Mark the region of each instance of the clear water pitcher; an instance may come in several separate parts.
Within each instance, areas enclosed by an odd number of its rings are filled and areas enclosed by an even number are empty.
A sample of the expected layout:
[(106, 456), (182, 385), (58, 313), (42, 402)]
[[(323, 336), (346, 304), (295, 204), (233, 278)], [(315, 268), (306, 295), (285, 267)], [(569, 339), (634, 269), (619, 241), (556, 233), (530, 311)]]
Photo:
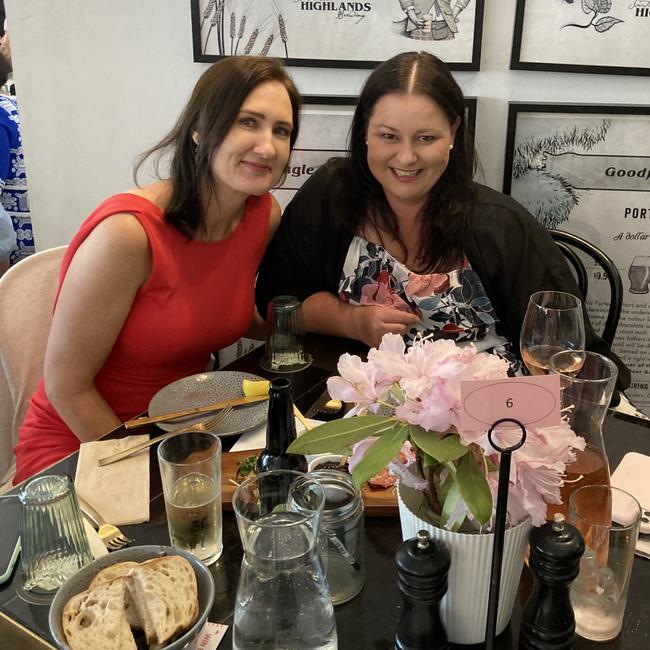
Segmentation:
[(260, 474), (247, 480), (238, 487), (232, 500), (244, 551), (235, 607), (233, 631), (233, 650), (335, 650), (338, 646), (333, 608), (318, 550), (319, 526), (325, 499), (324, 491), (319, 482), (299, 472), (279, 470)]
[(561, 404), (563, 415), (568, 421), (573, 430), (587, 442), (584, 451), (576, 451), (576, 459), (572, 464), (567, 465), (561, 489), (562, 506), (550, 505), (546, 517), (552, 519), (554, 512), (560, 512), (568, 519), (568, 507), (570, 495), (579, 488), (586, 485), (609, 485), (610, 472), (602, 433), (602, 425), (614, 391), (618, 371), (616, 365), (609, 359), (597, 353), (586, 351), (567, 350), (556, 354), (551, 357), (549, 365), (551, 373), (560, 375)]

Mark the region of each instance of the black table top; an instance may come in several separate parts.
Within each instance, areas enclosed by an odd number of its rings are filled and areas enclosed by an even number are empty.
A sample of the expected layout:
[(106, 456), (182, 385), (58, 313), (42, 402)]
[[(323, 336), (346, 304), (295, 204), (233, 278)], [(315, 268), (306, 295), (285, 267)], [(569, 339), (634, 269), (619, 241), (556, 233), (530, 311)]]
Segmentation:
[[(342, 650), (387, 650), (394, 648), (394, 634), (401, 610), (401, 601), (397, 587), (394, 554), (402, 539), (398, 517), (366, 517), (366, 583), (360, 594), (350, 602), (335, 608), (339, 645)], [(595, 649), (647, 650), (650, 646), (650, 561), (636, 557), (634, 564), (622, 634), (613, 641), (595, 644), (578, 637), (575, 644), (578, 650)], [(220, 560), (211, 567), (216, 587), (216, 599), (208, 620), (228, 624), (230, 630), (219, 648), (231, 648), (232, 617), (242, 552), (234, 515), (226, 512), (223, 519), (224, 552)], [(53, 643), (47, 621), (49, 605), (28, 602), (29, 597), (21, 588), (20, 570), (16, 570), (11, 581), (0, 587), (0, 613), (23, 626), (47, 643)], [(650, 455), (650, 429), (647, 423), (626, 417), (607, 417), (604, 429), (605, 442), (612, 470), (627, 451), (636, 451)], [(169, 544), (163, 497), (155, 454), (151, 452), (151, 520), (144, 524), (121, 527), (136, 544)], [(333, 370), (338, 353), (314, 355), (320, 364), (304, 371), (301, 376), (295, 375), (297, 403), (304, 410), (321, 394), (327, 374)], [(511, 623), (497, 639), (496, 647), (500, 649), (516, 648), (522, 606), (531, 588), (530, 573), (525, 568)], [(230, 365), (229, 369), (242, 370), (268, 376), (257, 365), (255, 353)], [(53, 469), (74, 475), (77, 459), (77, 453), (59, 462)], [(335, 341), (321, 337), (324, 342), (320, 350), (340, 348)], [(311, 354), (316, 353), (320, 342), (313, 338)], [(117, 429), (112, 435), (119, 436), (126, 432)], [(230, 447), (234, 439), (224, 439)], [(458, 647), (482, 648), (478, 645)], [(0, 647), (6, 647), (1, 636)]]

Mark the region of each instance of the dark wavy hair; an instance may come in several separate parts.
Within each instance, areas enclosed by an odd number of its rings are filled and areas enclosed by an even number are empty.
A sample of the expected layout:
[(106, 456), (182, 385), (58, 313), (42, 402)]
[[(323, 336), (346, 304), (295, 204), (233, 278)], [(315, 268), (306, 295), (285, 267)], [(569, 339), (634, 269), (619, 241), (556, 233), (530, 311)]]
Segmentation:
[[(139, 156), (134, 167), (134, 179), (137, 185), (140, 168), (150, 156), (155, 156), (154, 170), (158, 178), (162, 178), (160, 171), (161, 161), (169, 155), (169, 177), (172, 187), (170, 200), (165, 212), (166, 220), (188, 237), (193, 236), (205, 213), (202, 198), (214, 193), (212, 166), (213, 157), (233, 124), (246, 97), (260, 84), (271, 81), (280, 81), (288, 92), (292, 107), (293, 129), (290, 136), (290, 150), (295, 145), (299, 130), (299, 115), (302, 101), (299, 92), (280, 61), (266, 57), (239, 56), (224, 58), (210, 66), (200, 77), (188, 102), (173, 128), (162, 140)], [(192, 138), (193, 132), (198, 132), (198, 146)]]
[(458, 124), (448, 166), (430, 193), (420, 215), (421, 231), (421, 245), (417, 257), (418, 272), (441, 272), (456, 269), (463, 259), (462, 238), (474, 195), (473, 181), (474, 157), (473, 141), (467, 129), (463, 94), (446, 65), (436, 57), (426, 52), (406, 52), (393, 57), (380, 65), (370, 74), (361, 92), (350, 129), (348, 158), (331, 159), (328, 164), (332, 182), (332, 200), (336, 208), (333, 213), (355, 233), (359, 232), (364, 224), (370, 224), (379, 231), (386, 232), (399, 243), (405, 255), (406, 247), (400, 236), (395, 216), (387, 201), (382, 187), (370, 171), (367, 160), (367, 135), (369, 120), (377, 102), (387, 94), (421, 94), (431, 99), (443, 112), (451, 125), (458, 120)]

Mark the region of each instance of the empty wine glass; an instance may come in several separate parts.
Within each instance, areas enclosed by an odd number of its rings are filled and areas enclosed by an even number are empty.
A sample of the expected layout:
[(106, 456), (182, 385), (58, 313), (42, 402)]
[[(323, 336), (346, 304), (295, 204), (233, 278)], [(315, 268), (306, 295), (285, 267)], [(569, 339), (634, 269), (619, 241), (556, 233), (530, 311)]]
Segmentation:
[[(568, 350), (583, 350), (585, 346), (585, 332), (581, 300), (571, 294), (557, 291), (541, 291), (531, 294), (522, 325), (520, 340), (521, 357), (531, 374), (536, 375), (549, 374), (549, 357), (558, 352)], [(579, 369), (580, 359), (577, 363)]]

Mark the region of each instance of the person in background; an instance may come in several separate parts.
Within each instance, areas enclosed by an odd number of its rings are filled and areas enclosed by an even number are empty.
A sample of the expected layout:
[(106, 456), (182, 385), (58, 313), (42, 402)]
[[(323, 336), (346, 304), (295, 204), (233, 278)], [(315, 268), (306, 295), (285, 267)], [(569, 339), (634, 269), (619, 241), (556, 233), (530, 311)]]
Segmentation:
[[(267, 302), (278, 294), (292, 294), (302, 300), (306, 330), (355, 339), (376, 347), (387, 332), (402, 334), (410, 344), (415, 338), (449, 339), (499, 354), (509, 362), (513, 373), (522, 371), (518, 337), (530, 294), (540, 289), (560, 290), (579, 295), (578, 288), (563, 256), (549, 235), (527, 211), (510, 197), (473, 182), (475, 156), (472, 139), (466, 128), (463, 94), (446, 65), (432, 54), (407, 51), (379, 65), (366, 80), (353, 117), (347, 157), (330, 159), (305, 183), (286, 208), (281, 225), (262, 262), (255, 294), (259, 312), (265, 315)], [(585, 314), (587, 348), (609, 355), (619, 365), (619, 387), (629, 386), (630, 372), (593, 331)]]
[(62, 263), (60, 285), (47, 346), (43, 379), (32, 399), (15, 448), (17, 470), (14, 482), (19, 482), (78, 448), (81, 441), (94, 440), (146, 409), (155, 392), (170, 383), (205, 370), (212, 351), (224, 348), (263, 323), (254, 309), (254, 281), (263, 253), (280, 220), (280, 207), (268, 191), (281, 180), (298, 133), (300, 95), (280, 62), (266, 57), (228, 57), (212, 65), (202, 74), (173, 130), (139, 160), (134, 175), (149, 156), (156, 156), (156, 173), (162, 160), (170, 160), (169, 173), (161, 181), (108, 198), (88, 217), (70, 243)]
[[(23, 149), (18, 107), (16, 99), (5, 94), (0, 94), (0, 199), (3, 209), (9, 216), (14, 232), (14, 244), (9, 252), (9, 263), (13, 264), (34, 253), (35, 250)], [(5, 20), (5, 31), (0, 41), (0, 87), (6, 88), (8, 78), (12, 70), (11, 48)]]

